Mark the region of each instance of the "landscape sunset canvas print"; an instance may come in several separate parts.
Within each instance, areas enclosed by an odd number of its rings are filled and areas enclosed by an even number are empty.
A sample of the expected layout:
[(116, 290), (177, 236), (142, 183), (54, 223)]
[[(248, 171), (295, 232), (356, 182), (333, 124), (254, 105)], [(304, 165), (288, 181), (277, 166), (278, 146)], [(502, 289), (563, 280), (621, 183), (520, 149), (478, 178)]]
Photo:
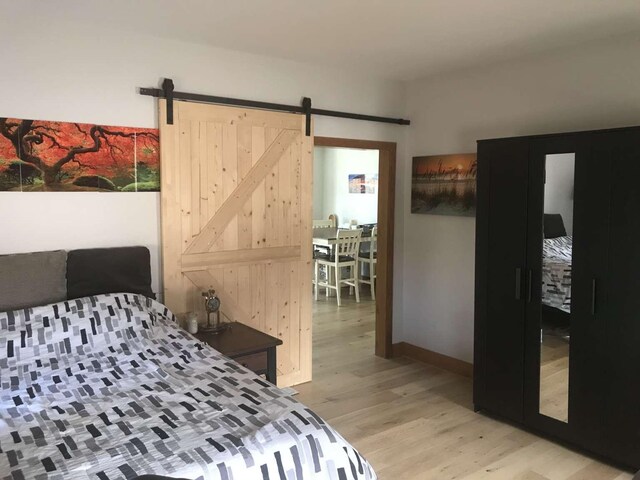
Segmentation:
[(459, 154), (453, 155), (422, 156), (413, 158), (411, 204), (411, 212), (416, 213), (457, 216), (475, 216), (476, 206), (476, 193), (477, 159), (476, 154)]
[(49, 191), (83, 191), (126, 192), (159, 191), (159, 135), (157, 129), (106, 126), (80, 123), (13, 119), (0, 116), (0, 191), (19, 191), (26, 192)]

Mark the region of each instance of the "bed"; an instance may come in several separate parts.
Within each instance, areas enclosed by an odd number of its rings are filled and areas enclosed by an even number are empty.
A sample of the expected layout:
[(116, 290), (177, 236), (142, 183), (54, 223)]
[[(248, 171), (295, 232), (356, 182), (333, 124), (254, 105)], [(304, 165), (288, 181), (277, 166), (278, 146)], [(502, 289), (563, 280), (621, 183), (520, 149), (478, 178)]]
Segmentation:
[[(291, 396), (178, 328), (173, 314), (163, 304), (139, 292), (95, 293), (72, 299), (0, 313), (0, 477), (7, 479), (132, 479), (149, 474), (188, 479), (376, 479), (375, 473), (365, 459), (320, 417)], [(85, 270), (85, 293), (93, 288)], [(151, 291), (136, 279), (137, 287)]]
[(554, 308), (567, 314), (571, 313), (571, 280), (572, 258), (572, 236), (567, 235), (561, 216), (545, 214), (543, 249), (542, 260), (542, 300), (543, 306)]

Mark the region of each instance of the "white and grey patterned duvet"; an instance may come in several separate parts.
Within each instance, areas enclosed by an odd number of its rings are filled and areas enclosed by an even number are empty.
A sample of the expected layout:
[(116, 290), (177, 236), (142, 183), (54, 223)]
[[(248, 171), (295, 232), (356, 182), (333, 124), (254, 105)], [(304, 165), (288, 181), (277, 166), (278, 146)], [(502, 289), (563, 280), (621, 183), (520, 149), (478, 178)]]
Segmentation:
[(191, 479), (372, 479), (376, 477), (368, 463), (337, 433), (308, 408), (178, 328), (167, 307), (145, 297), (129, 294), (112, 294), (75, 300), (21, 311), (0, 313), (0, 477), (7, 479), (130, 479), (146, 473)]
[(568, 313), (571, 311), (571, 279), (572, 257), (572, 236), (564, 236), (550, 239), (544, 239), (543, 248), (542, 277), (542, 300), (543, 304), (562, 310)]

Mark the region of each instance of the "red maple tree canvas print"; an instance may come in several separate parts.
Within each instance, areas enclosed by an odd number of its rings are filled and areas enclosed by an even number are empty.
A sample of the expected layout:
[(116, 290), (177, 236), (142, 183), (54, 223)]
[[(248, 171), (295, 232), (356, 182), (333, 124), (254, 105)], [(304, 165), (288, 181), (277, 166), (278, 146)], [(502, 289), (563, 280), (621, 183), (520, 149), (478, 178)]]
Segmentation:
[(0, 117), (0, 191), (121, 191), (126, 192), (159, 191), (159, 137), (157, 129), (118, 127), (66, 122), (27, 120)]

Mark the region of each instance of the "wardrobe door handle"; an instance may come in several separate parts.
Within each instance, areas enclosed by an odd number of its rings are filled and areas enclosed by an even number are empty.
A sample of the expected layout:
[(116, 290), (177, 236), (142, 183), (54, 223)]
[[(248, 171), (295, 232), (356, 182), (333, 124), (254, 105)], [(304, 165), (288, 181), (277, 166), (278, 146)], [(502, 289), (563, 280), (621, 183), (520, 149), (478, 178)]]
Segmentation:
[(515, 271), (515, 299), (517, 300), (521, 300), (522, 284), (521, 286), (522, 278), (522, 269), (520, 268), (516, 268)]
[(527, 302), (530, 303), (532, 299), (532, 270), (528, 270), (527, 285)]
[(591, 310), (591, 314), (594, 315), (596, 314), (596, 303), (597, 285), (597, 281), (594, 277), (594, 279), (592, 279), (592, 287)]

